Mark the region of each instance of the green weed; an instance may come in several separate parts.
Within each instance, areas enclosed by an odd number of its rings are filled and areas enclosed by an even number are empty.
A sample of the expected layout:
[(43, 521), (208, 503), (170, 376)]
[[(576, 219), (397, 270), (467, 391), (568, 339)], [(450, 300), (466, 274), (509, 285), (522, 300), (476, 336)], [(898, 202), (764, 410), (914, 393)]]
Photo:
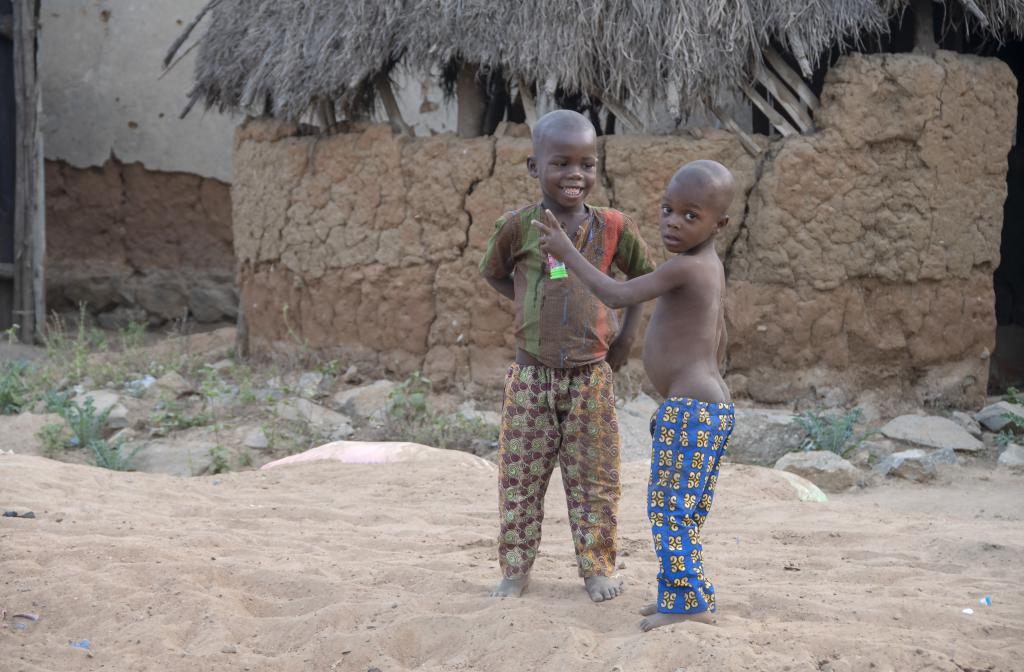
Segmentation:
[(18, 414), (28, 402), (30, 392), (24, 379), (27, 366), (24, 362), (14, 361), (3, 363), (0, 367), (0, 414)]
[(837, 415), (814, 411), (808, 411), (796, 417), (796, 421), (804, 431), (806, 436), (800, 448), (805, 451), (822, 450), (833, 452), (843, 457), (848, 456), (868, 438), (877, 433), (877, 430), (855, 433), (855, 426), (864, 414), (859, 407), (841, 415)]

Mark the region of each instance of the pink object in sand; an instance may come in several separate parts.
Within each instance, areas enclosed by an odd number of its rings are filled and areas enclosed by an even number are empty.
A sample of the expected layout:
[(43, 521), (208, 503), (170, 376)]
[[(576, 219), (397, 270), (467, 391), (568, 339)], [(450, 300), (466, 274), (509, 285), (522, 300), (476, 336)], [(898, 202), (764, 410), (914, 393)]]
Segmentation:
[(493, 464), (469, 453), (453, 450), (446, 450), (409, 442), (380, 442), (336, 441), (265, 464), (260, 469), (269, 469), (281, 466), (328, 460), (351, 464), (382, 464), (402, 462), (447, 462), (491, 471), (495, 468)]

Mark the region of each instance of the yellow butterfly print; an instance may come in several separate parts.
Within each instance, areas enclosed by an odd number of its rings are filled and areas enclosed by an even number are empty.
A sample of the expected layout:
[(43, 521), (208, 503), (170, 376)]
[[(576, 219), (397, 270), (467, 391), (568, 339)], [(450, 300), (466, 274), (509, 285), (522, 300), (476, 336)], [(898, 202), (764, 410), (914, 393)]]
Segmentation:
[(705, 425), (710, 425), (710, 416), (706, 408), (701, 407), (698, 412), (698, 422)]
[(723, 415), (719, 417), (719, 430), (723, 431), (728, 429), (729, 420), (728, 416)]
[(700, 483), (700, 472), (689, 472), (688, 476), (687, 487), (692, 489), (698, 487)]
[(665, 487), (668, 485), (671, 475), (671, 471), (668, 469), (658, 469), (658, 478), (657, 483), (658, 487)]
[(711, 497), (709, 494), (706, 493), (702, 495), (700, 502), (700, 507), (706, 511), (709, 510), (712, 502)]
[(673, 551), (682, 551), (682, 537), (678, 536), (670, 536), (668, 540), (668, 550)]
[(685, 556), (670, 556), (670, 571), (676, 573), (681, 572), (685, 572)]
[(668, 467), (672, 465), (672, 456), (670, 450), (658, 450), (658, 467)]
[(670, 517), (668, 524), (669, 530), (673, 532), (677, 532), (681, 529), (674, 517)]
[(693, 508), (696, 504), (696, 495), (689, 493), (685, 493), (683, 501), (684, 508), (688, 510)]
[(674, 472), (672, 475), (671, 488), (677, 491), (680, 487), (681, 474), (679, 472)]
[(697, 430), (697, 444), (696, 444), (698, 448), (707, 448), (710, 435), (710, 430)]
[(675, 595), (676, 594), (667, 592), (663, 594), (662, 599), (660, 605), (662, 609), (670, 610), (674, 609)]
[(669, 497), (668, 508), (671, 512), (676, 510), (677, 499), (675, 495)]
[(674, 587), (691, 587), (690, 580), (686, 577), (678, 577), (680, 578), (673, 579), (670, 584)]
[(700, 543), (699, 535), (697, 529), (693, 528), (688, 528), (687, 531), (689, 539), (691, 544), (695, 545)]
[(698, 602), (696, 594), (692, 591), (688, 591), (685, 595), (685, 609), (689, 610), (698, 607)]
[(691, 464), (691, 468), (696, 469), (702, 469), (704, 461), (704, 454), (699, 452), (695, 452), (692, 459)]
[(690, 555), (691, 561), (694, 565), (698, 565), (702, 560), (701, 553), (698, 549), (692, 549)]
[(661, 512), (658, 512), (651, 514), (650, 519), (652, 526), (658, 527), (662, 527), (664, 524), (664, 514)]
[(714, 491), (717, 481), (717, 475), (711, 475), (708, 481), (708, 488), (710, 491)]
[(662, 417), (662, 422), (675, 423), (678, 421), (679, 408), (675, 407), (670, 407), (665, 409), (665, 411)]
[(659, 490), (651, 491), (651, 507), (663, 507), (665, 499), (664, 496), (664, 492)]
[(675, 436), (675, 431), (673, 428), (661, 427), (659, 437), (659, 442), (663, 444), (670, 445), (674, 442)]

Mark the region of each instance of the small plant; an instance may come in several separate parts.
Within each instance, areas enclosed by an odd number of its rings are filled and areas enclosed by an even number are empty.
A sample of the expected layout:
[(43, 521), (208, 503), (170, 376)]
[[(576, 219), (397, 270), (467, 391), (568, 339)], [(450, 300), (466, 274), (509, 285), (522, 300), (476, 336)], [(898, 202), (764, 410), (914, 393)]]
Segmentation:
[(87, 397), (81, 406), (71, 400), (61, 413), (71, 432), (71, 444), (81, 447), (88, 447), (92, 444), (103, 442), (102, 434), (112, 407), (97, 412), (92, 397)]
[(411, 425), (422, 424), (428, 420), (430, 415), (427, 405), (427, 399), (431, 386), (431, 381), (416, 371), (410, 375), (407, 379), (393, 388), (389, 395), (389, 400), (387, 411), (388, 417), (392, 422)]
[(93, 452), (96, 466), (117, 471), (126, 471), (130, 469), (129, 465), (131, 461), (142, 447), (142, 445), (137, 446), (130, 454), (124, 455), (121, 450), (123, 446), (119, 443), (111, 444), (107, 440), (100, 439), (89, 442), (88, 446)]
[(36, 435), (42, 446), (42, 452), (44, 456), (51, 458), (55, 458), (66, 450), (68, 443), (66, 432), (66, 425), (59, 423), (49, 423), (40, 428)]
[(209, 473), (214, 474), (220, 474), (230, 471), (230, 466), (226, 449), (222, 445), (218, 444), (209, 449), (209, 454), (211, 461)]
[(442, 448), (468, 450), (481, 441), (492, 443), (497, 440), (498, 429), (477, 418), (469, 418), (461, 414), (438, 414), (431, 410), (427, 403), (432, 381), (415, 372), (391, 391), (387, 408), (385, 432), (390, 438), (409, 441)]
[(248, 468), (252, 466), (254, 461), (252, 455), (250, 451), (246, 449), (241, 452), (238, 457), (238, 462), (239, 468)]
[(824, 450), (846, 457), (862, 444), (866, 439), (875, 434), (877, 430), (855, 433), (855, 426), (863, 414), (862, 410), (858, 407), (842, 415), (835, 415), (814, 411), (808, 411), (796, 417), (796, 421), (807, 434), (800, 448), (805, 451)]
[(1017, 388), (1012, 386), (1007, 388), (1006, 393), (1006, 401), (1012, 404), (1020, 405), (1024, 405), (1024, 394)]
[(24, 377), (27, 366), (24, 362), (5, 362), (0, 369), (0, 414), (15, 414), (20, 412), (27, 402), (28, 390)]
[(171, 431), (182, 430), (208, 424), (212, 419), (211, 415), (205, 412), (190, 413), (185, 410), (183, 405), (177, 402), (167, 402), (159, 405), (157, 410), (150, 415), (150, 423), (165, 433)]

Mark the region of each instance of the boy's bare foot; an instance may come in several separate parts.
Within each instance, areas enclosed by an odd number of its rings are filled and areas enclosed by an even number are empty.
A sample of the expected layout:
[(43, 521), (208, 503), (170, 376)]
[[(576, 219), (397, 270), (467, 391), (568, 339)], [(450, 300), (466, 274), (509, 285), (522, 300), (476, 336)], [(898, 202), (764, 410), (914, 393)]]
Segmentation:
[(521, 596), (529, 581), (529, 576), (524, 576), (517, 578), (503, 578), (501, 582), (494, 588), (490, 594), (491, 597), (513, 597), (517, 598)]
[(655, 628), (687, 621), (708, 624), (716, 624), (716, 619), (713, 613), (707, 611), (690, 614), (666, 614), (657, 612), (657, 606), (654, 602), (641, 608), (639, 613), (645, 617), (641, 622), (640, 626), (643, 631), (647, 632)]
[(594, 602), (600, 602), (610, 600), (620, 595), (623, 589), (621, 581), (605, 576), (595, 575), (585, 578), (585, 588)]

